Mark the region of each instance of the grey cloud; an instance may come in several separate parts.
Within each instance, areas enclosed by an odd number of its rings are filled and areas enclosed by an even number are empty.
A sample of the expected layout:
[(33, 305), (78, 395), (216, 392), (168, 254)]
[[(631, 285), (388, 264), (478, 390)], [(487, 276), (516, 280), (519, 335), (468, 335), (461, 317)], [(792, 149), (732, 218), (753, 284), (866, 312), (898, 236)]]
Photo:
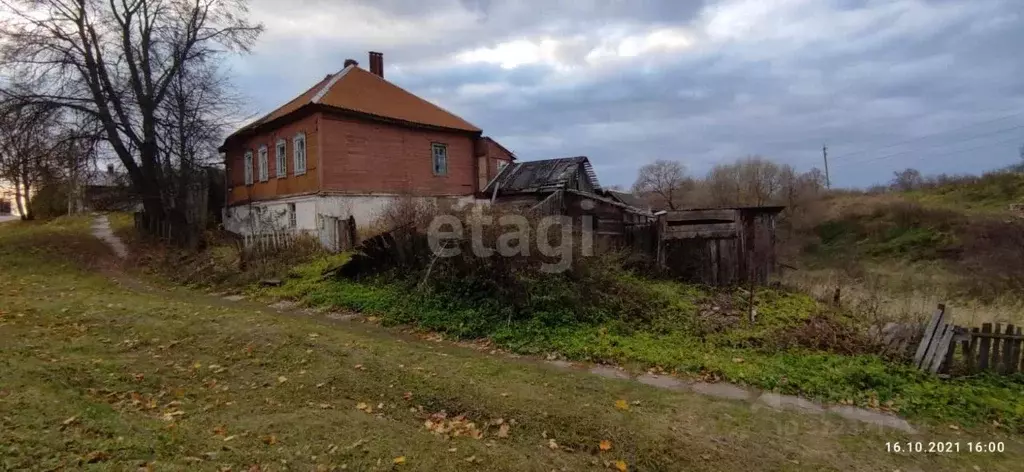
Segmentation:
[[(412, 40), (384, 53), (390, 79), (414, 92), (426, 95), (483, 128), (526, 159), (586, 154), (592, 158), (604, 183), (629, 185), (639, 165), (658, 158), (681, 159), (696, 173), (706, 172), (713, 164), (756, 153), (788, 162), (803, 169), (820, 164), (822, 143), (829, 142), (837, 184), (864, 185), (888, 179), (894, 169), (915, 165), (926, 172), (967, 172), (1012, 163), (1024, 136), (1021, 130), (977, 136), (1024, 123), (1024, 115), (973, 127), (963, 127), (1006, 115), (1024, 107), (1024, 63), (1017, 49), (1024, 41), (1024, 19), (1015, 0), (939, 1), (927, 5), (941, 8), (913, 18), (887, 14), (912, 4), (888, 1), (833, 1), (814, 18), (820, 31), (808, 31), (805, 36), (713, 42), (700, 33), (703, 2), (646, 1), (522, 2), (511, 0), (466, 0), (444, 3), (392, 0), (364, 3), (397, 18), (420, 18), (458, 10), (474, 15), (472, 25), (461, 25), (442, 41), (419, 44)], [(339, 65), (341, 58), (376, 48), (368, 42), (327, 43), (290, 57), (260, 56), (247, 58), (239, 81), (246, 93), (260, 96), (263, 109), (286, 100)], [(602, 39), (594, 33), (601, 27), (622, 24), (649, 29), (669, 25), (690, 28), (699, 41), (668, 61), (645, 65), (642, 57), (610, 72), (594, 73), (578, 60)], [(574, 39), (555, 52), (559, 61), (579, 68), (568, 86), (555, 71), (537, 63), (506, 70), (492, 64), (460, 64), (451, 57), (457, 52), (545, 34)], [(886, 146), (932, 133), (939, 135), (904, 145)], [(289, 45), (276, 45), (266, 50), (287, 51)], [(290, 74), (279, 73), (283, 59)]]

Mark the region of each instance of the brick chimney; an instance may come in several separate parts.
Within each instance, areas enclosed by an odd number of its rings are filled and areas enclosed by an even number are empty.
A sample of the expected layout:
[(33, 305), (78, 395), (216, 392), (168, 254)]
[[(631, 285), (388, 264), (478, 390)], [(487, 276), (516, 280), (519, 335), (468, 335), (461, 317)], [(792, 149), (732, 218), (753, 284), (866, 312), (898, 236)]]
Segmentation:
[(344, 61), (344, 67), (354, 66), (358, 66), (358, 62), (356, 60), (349, 58)]
[(383, 78), (384, 73), (383, 70), (383, 54), (379, 52), (369, 51), (369, 70), (370, 72)]

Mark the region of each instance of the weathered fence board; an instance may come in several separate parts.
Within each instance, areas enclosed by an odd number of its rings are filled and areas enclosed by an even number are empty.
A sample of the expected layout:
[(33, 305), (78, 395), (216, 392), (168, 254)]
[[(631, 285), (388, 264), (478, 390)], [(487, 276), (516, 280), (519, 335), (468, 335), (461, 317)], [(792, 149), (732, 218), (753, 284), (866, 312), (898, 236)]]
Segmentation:
[(917, 368), (922, 368), (924, 361), (929, 350), (933, 343), (933, 339), (940, 327), (944, 319), (945, 311), (945, 307), (940, 305), (936, 312), (935, 312), (926, 326), (923, 336), (914, 357), (914, 363)]
[[(1013, 373), (1016, 369), (1012, 362), (1015, 339), (1011, 338), (1007, 338), (1002, 341), (1001, 371), (1008, 374)], [(1011, 324), (1007, 324), (1004, 331), (1005, 335), (1013, 336), (1015, 332), (1015, 327)]]
[(944, 324), (944, 331), (942, 336), (939, 340), (930, 364), (928, 370), (933, 373), (938, 373), (943, 364), (947, 359), (947, 353), (952, 351), (951, 346), (955, 328), (952, 324)]
[(992, 339), (984, 335), (992, 333), (992, 323), (983, 323), (981, 331), (982, 336), (979, 342), (978, 363), (978, 370), (984, 370), (989, 368), (990, 355)]

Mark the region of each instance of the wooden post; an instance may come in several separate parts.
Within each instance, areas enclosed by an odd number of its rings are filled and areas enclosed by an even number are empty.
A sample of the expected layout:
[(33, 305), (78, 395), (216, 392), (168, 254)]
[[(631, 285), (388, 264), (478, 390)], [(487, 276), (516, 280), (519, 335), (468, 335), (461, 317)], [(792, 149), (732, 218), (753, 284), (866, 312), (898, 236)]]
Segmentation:
[(1003, 340), (1002, 357), (1002, 372), (1007, 374), (1012, 373), (1011, 369), (1014, 347), (1014, 340), (1012, 337), (1015, 331), (1015, 327), (1011, 324), (1007, 324), (1004, 332), (1008, 337)]
[(968, 367), (970, 372), (975, 372), (978, 368), (978, 344), (980, 339), (979, 337), (980, 329), (974, 326), (971, 330), (971, 336), (969, 346), (969, 351), (970, 359)]
[(1022, 333), (1022, 329), (1017, 327), (1016, 332), (1017, 339), (1014, 340), (1013, 349), (1013, 354), (1011, 357), (1011, 364), (1012, 370), (1009, 372), (1012, 374), (1017, 372), (1020, 370), (1021, 354), (1022, 343), (1024, 343), (1024, 340), (1021, 339)]
[(979, 343), (979, 359), (978, 366), (979, 370), (986, 370), (989, 366), (989, 356), (992, 338), (983, 336), (992, 333), (992, 323), (983, 323), (981, 331), (982, 336)]

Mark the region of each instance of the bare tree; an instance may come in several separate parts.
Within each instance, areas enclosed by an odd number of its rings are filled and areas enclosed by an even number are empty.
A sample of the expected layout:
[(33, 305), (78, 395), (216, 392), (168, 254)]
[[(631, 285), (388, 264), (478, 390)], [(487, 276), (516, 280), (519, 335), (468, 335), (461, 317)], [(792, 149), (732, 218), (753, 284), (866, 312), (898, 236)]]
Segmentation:
[(35, 211), (28, 201), (44, 185), (59, 185), (73, 180), (80, 174), (94, 154), (97, 132), (90, 122), (54, 106), (42, 105), (24, 105), (11, 101), (0, 102), (0, 179), (14, 186), (15, 204), (23, 220), (35, 219)]
[(693, 187), (693, 179), (687, 177), (684, 165), (677, 161), (659, 160), (640, 168), (637, 179), (633, 186), (633, 193), (639, 195), (652, 195), (671, 210), (676, 210), (680, 199), (688, 189)]
[(924, 185), (925, 180), (919, 170), (908, 168), (899, 172), (894, 172), (894, 177), (890, 185), (892, 189), (899, 191), (910, 191), (919, 189)]
[(217, 65), (226, 53), (248, 51), (262, 31), (262, 26), (248, 21), (246, 2), (239, 0), (0, 0), (4, 8), (0, 13), (9, 18), (0, 31), (3, 37), (2, 64), (10, 82), (30, 85), (31, 93), (7, 93), (18, 101), (72, 109), (94, 118), (101, 124), (106, 140), (125, 168), (148, 216), (163, 217), (173, 210), (174, 175), (169, 175), (165, 160), (183, 150), (169, 151), (161, 139), (167, 120), (168, 101), (173, 99), (176, 88), (188, 82), (182, 78), (189, 71)]

